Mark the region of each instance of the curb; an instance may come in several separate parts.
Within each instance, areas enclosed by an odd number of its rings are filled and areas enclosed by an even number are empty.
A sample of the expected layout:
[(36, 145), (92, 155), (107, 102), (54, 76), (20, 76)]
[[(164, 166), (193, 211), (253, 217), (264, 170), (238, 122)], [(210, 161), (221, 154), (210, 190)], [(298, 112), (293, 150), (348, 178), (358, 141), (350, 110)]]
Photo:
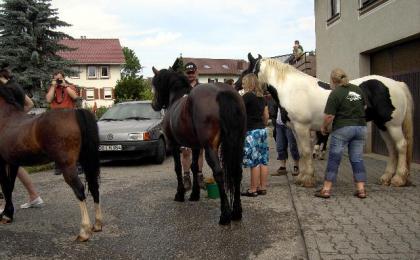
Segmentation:
[(303, 227), (301, 223), (303, 222), (299, 214), (299, 213), (298, 209), (301, 207), (300, 202), (294, 199), (297, 197), (296, 186), (294, 182), (293, 176), (286, 175), (286, 179), (287, 178), (289, 190), (291, 197), (292, 204), (296, 213), (297, 218), (299, 227), (300, 227), (301, 233), (302, 238), (305, 245), (305, 250), (307, 259), (312, 260), (321, 260), (320, 252), (318, 248), (318, 246), (314, 237), (311, 233), (311, 231)]

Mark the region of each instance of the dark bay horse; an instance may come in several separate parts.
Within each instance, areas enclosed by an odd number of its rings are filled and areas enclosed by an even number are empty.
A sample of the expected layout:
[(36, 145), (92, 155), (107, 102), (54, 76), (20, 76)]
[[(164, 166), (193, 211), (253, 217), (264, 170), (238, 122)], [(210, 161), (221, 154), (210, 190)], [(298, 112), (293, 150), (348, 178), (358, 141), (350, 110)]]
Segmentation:
[[(16, 100), (13, 90), (15, 84), (10, 81), (5, 84), (0, 83), (0, 180), (6, 203), (4, 210), (0, 215), (2, 224), (11, 223), (13, 219), (14, 209), (12, 201), (12, 194), (18, 167), (45, 163), (53, 160), (62, 171), (65, 181), (73, 190), (80, 202), (81, 218), (81, 228), (77, 240), (84, 241), (89, 239), (92, 231), (102, 231), (102, 215), (99, 200), (99, 187), (98, 180), (100, 172), (98, 149), (99, 140), (96, 121), (92, 113), (84, 109), (70, 110), (51, 110), (35, 117), (26, 114)], [(95, 225), (91, 226), (86, 203), (85, 188), (78, 176), (76, 164), (79, 159), (85, 173), (87, 182), (95, 204)]]
[[(178, 185), (175, 201), (184, 201), (185, 191), (182, 180), (182, 169), (179, 150), (181, 146), (191, 147), (193, 151), (193, 159), (191, 167), (193, 174), (193, 181), (192, 192), (190, 196), (190, 201), (198, 201), (200, 197), (200, 190), (197, 177), (198, 167), (198, 160), (200, 148), (204, 148), (206, 161), (212, 170), (220, 192), (221, 204), (221, 213), (219, 224), (226, 225), (233, 220), (240, 220), (242, 216), (242, 210), (240, 198), (240, 187), (242, 176), (243, 147), (246, 130), (246, 116), (244, 103), (240, 95), (230, 86), (226, 84), (205, 84), (196, 86), (192, 89), (186, 77), (180, 73), (164, 69), (159, 71), (153, 68), (154, 76), (152, 83), (154, 88), (154, 98), (152, 104), (153, 109), (159, 111), (163, 108), (167, 109), (164, 120), (164, 131), (172, 148)], [(227, 195), (226, 191), (230, 193), (230, 199)]]

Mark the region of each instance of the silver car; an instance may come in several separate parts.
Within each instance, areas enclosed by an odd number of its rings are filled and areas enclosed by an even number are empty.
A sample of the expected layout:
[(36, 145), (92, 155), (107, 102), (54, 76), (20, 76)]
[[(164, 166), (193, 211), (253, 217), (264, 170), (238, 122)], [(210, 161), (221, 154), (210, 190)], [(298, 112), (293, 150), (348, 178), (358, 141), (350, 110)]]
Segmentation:
[(116, 104), (112, 107), (99, 119), (98, 123), (100, 144), (99, 148), (101, 160), (128, 160), (139, 159), (145, 157), (153, 158), (154, 162), (160, 164), (166, 159), (166, 140), (162, 130), (162, 126), (163, 112), (157, 112), (152, 109), (151, 105), (151, 101), (131, 101)]

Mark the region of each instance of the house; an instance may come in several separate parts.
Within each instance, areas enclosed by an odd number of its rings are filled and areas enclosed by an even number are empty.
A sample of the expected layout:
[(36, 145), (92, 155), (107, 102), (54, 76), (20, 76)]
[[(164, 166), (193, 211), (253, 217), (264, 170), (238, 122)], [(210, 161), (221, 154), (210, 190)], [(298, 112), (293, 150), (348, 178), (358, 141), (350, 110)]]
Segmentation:
[(66, 77), (66, 80), (81, 88), (80, 95), (85, 101), (87, 105), (91, 107), (96, 103), (97, 107), (106, 106), (111, 106), (114, 102), (114, 89), (118, 80), (121, 78), (121, 69), (125, 61), (121, 45), (118, 39), (89, 39), (83, 37), (79, 39), (70, 40), (70, 39), (61, 40), (60, 43), (71, 48), (76, 48), (72, 51), (60, 52), (59, 55), (64, 58), (76, 62), (72, 69), (77, 73), (74, 76)]
[(221, 59), (199, 58), (195, 58), (183, 57), (183, 63), (193, 62), (197, 67), (199, 82), (201, 83), (224, 82), (230, 79), (236, 81), (239, 77), (242, 71), (247, 68), (248, 64), (245, 60), (237, 59)]
[[(357, 78), (372, 74), (377, 74), (403, 81), (408, 85), (413, 96), (415, 106), (414, 125), (414, 161), (420, 162), (420, 20), (420, 5), (418, 0), (406, 0), (402, 1), (388, 0), (360, 0), (356, 1), (340, 0), (330, 0), (326, 1), (315, 1), (316, 56), (317, 56), (316, 68), (317, 78), (328, 82), (331, 69), (336, 67), (343, 68), (348, 74), (350, 78)], [(381, 154), (387, 154), (386, 148), (376, 127), (370, 127), (370, 132), (366, 150)]]

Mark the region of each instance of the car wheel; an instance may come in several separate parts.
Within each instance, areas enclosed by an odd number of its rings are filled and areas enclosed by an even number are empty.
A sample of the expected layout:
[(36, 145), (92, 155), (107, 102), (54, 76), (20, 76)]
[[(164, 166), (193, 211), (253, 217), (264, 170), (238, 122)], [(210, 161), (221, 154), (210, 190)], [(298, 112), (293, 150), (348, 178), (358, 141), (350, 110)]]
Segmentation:
[(166, 145), (164, 140), (162, 139), (164, 138), (160, 138), (158, 144), (156, 151), (155, 160), (156, 163), (158, 164), (162, 164), (164, 161), (166, 157)]

